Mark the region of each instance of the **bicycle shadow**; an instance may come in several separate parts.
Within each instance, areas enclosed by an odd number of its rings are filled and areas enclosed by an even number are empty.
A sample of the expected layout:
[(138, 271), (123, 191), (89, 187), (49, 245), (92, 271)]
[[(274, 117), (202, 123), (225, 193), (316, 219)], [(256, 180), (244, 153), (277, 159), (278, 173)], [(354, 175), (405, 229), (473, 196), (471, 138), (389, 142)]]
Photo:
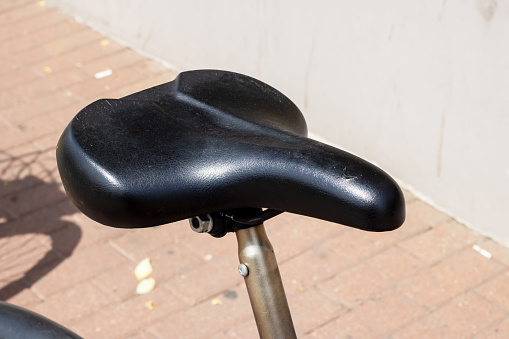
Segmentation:
[(74, 212), (71, 208), (66, 208), (65, 202), (67, 197), (61, 189), (56, 177), (56, 166), (50, 165), (51, 169), (46, 168), (40, 164), (52, 164), (54, 150), (29, 152), (20, 156), (13, 156), (0, 149), (0, 300), (6, 301), (14, 297), (41, 279), (72, 254), (82, 236), (81, 228), (72, 221), (71, 216)]

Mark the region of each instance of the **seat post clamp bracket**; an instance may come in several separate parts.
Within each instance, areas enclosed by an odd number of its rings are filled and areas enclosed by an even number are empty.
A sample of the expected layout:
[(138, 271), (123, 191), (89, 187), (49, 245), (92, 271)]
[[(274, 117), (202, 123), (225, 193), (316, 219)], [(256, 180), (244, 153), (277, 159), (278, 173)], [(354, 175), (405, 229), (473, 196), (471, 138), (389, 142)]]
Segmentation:
[(235, 232), (240, 229), (244, 229), (259, 225), (271, 218), (272, 218), (284, 212), (271, 209), (262, 210), (261, 208), (243, 208), (241, 209), (229, 210), (217, 212), (214, 212), (189, 218), (189, 222), (192, 230), (198, 233), (208, 233), (214, 237), (222, 237), (229, 232)]

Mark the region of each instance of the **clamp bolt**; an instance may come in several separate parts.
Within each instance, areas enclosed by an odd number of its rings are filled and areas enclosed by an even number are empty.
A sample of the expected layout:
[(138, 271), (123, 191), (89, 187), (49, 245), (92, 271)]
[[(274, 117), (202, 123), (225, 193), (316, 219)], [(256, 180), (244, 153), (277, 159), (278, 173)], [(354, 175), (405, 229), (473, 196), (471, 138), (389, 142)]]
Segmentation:
[(238, 267), (238, 270), (241, 276), (245, 277), (249, 274), (249, 270), (247, 266), (246, 265), (241, 263)]

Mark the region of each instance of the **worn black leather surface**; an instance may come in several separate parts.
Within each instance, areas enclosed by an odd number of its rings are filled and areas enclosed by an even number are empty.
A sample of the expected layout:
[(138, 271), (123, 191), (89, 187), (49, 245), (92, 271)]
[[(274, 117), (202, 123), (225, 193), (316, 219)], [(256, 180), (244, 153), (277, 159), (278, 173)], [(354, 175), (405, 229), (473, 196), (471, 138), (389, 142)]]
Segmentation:
[(80, 339), (81, 337), (55, 322), (36, 313), (18, 306), (10, 304), (0, 301), (0, 338), (4, 339)]
[(404, 198), (398, 185), (383, 171), (365, 161), (346, 152), (307, 138), (307, 127), (301, 112), (288, 98), (268, 85), (247, 76), (223, 71), (204, 70), (181, 73), (176, 80), (117, 100), (109, 99), (98, 100), (85, 108), (72, 120), (60, 139), (57, 150), (58, 167), (67, 193), (76, 206), (92, 219), (108, 225), (120, 227), (144, 227), (168, 223), (205, 213), (244, 207), (262, 207), (292, 212), (371, 231), (387, 231), (399, 227), (405, 219)]

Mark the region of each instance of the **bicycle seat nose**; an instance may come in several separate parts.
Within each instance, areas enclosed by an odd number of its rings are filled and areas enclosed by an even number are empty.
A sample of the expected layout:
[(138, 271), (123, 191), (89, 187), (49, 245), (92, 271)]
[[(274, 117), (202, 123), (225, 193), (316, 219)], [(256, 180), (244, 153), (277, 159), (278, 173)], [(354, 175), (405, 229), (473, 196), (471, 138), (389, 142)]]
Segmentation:
[(369, 231), (388, 231), (399, 227), (405, 219), (405, 206), (402, 192), (393, 179), (379, 168), (351, 154), (308, 138), (306, 123), (300, 111), (287, 97), (268, 85), (245, 75), (215, 70), (182, 72), (175, 80), (119, 99), (102, 99), (91, 104), (79, 112), (64, 131), (57, 148), (58, 167), (66, 192), (75, 205), (88, 216), (103, 224), (119, 227), (145, 227), (168, 223), (207, 213), (247, 207), (268, 208), (309, 216)]

